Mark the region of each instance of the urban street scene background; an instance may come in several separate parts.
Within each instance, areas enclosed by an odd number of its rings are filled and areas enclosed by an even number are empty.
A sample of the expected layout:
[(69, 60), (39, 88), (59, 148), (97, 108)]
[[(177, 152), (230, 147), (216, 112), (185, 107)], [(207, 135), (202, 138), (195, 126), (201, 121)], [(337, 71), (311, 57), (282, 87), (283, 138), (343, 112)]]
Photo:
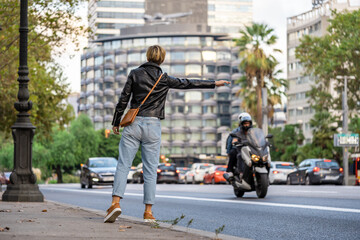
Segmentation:
[[(87, 0), (26, 1), (8, 0), (0, 2), (0, 191), (4, 191), (3, 201), (39, 201), (48, 200), (96, 210), (106, 210), (110, 201), (121, 136), (113, 134), (112, 123), (116, 105), (131, 71), (147, 61), (146, 54), (148, 46), (161, 45), (166, 51), (165, 61), (160, 65), (163, 72), (178, 78), (206, 80), (225, 80), (231, 83), (215, 89), (169, 90), (165, 107), (165, 119), (161, 121), (161, 146), (158, 169), (157, 200), (154, 210), (159, 219), (168, 220), (182, 216), (179, 226), (232, 236), (253, 239), (358, 239), (360, 216), (360, 152), (359, 145), (360, 121), (360, 0), (306, 0), (296, 1), (274, 0)], [(266, 197), (258, 198), (259, 192), (244, 192), (240, 196), (223, 176), (229, 160), (227, 142), (230, 133), (239, 126), (239, 114), (245, 112), (251, 115), (254, 128), (260, 128), (270, 145), (271, 163), (267, 177), (269, 184)], [(128, 176), (128, 184), (123, 203), (126, 216), (141, 217), (142, 211), (135, 206), (141, 206), (143, 175), (141, 149), (138, 150)]]

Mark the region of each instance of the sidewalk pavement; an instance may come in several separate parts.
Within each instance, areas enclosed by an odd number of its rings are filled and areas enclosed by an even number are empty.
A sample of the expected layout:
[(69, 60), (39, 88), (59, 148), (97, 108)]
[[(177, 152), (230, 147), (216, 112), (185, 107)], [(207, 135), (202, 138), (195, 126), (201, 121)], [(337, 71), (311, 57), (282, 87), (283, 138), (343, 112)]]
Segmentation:
[[(187, 239), (191, 240), (206, 239), (215, 239), (215, 233), (207, 232), (199, 230), (176, 226), (171, 227), (170, 224), (161, 223), (157, 225), (143, 222), (142, 219), (121, 215), (115, 223), (103, 223), (105, 212), (50, 201), (46, 201), (42, 203), (30, 202), (6, 202), (0, 201), (0, 240), (15, 239), (37, 240), (74, 239), (167, 239)], [(219, 234), (218, 239), (239, 240), (239, 238), (227, 235)]]

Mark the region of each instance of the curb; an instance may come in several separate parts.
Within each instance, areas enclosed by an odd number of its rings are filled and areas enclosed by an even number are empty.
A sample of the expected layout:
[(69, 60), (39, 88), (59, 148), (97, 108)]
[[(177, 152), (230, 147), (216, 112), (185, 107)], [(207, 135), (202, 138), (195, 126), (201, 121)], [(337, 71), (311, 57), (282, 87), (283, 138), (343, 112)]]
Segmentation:
[[(171, 224), (165, 223), (159, 222), (161, 223), (158, 223), (160, 227), (171, 229), (177, 231), (199, 235), (201, 236), (210, 238), (215, 239), (215, 233), (196, 229), (192, 228), (188, 228), (181, 226), (172, 226)], [(88, 208), (78, 206), (59, 202), (50, 200), (46, 200), (44, 201), (60, 205), (71, 208), (74, 208), (93, 213), (99, 215), (103, 217), (105, 213), (105, 211)], [(250, 239), (223, 234), (218, 234), (218, 239), (225, 240), (248, 240)], [(121, 215), (121, 218), (132, 221), (138, 222), (140, 223), (144, 223), (143, 219), (141, 218), (134, 217), (125, 215)]]

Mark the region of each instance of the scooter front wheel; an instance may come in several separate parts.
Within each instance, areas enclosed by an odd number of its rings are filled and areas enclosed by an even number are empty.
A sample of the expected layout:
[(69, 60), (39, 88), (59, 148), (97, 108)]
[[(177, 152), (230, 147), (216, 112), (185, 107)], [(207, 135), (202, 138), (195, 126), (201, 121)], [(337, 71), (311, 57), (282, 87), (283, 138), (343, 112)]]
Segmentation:
[(257, 182), (256, 189), (256, 193), (259, 199), (260, 198), (264, 198), (266, 196), (269, 184), (268, 175), (263, 173), (263, 174), (256, 173)]
[(237, 195), (235, 196), (240, 198), (241, 196), (242, 198), (245, 192), (238, 189), (235, 189), (234, 187), (234, 194)]

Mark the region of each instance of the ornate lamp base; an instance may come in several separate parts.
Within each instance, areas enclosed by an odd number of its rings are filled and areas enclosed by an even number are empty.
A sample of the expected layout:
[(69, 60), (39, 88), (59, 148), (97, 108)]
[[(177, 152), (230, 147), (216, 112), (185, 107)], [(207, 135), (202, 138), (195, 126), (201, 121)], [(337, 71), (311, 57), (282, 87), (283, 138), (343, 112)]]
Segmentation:
[(10, 184), (6, 186), (8, 187), (7, 188), (2, 197), (2, 201), (21, 202), (43, 202), (44, 200), (43, 194), (41, 193), (37, 184)]

